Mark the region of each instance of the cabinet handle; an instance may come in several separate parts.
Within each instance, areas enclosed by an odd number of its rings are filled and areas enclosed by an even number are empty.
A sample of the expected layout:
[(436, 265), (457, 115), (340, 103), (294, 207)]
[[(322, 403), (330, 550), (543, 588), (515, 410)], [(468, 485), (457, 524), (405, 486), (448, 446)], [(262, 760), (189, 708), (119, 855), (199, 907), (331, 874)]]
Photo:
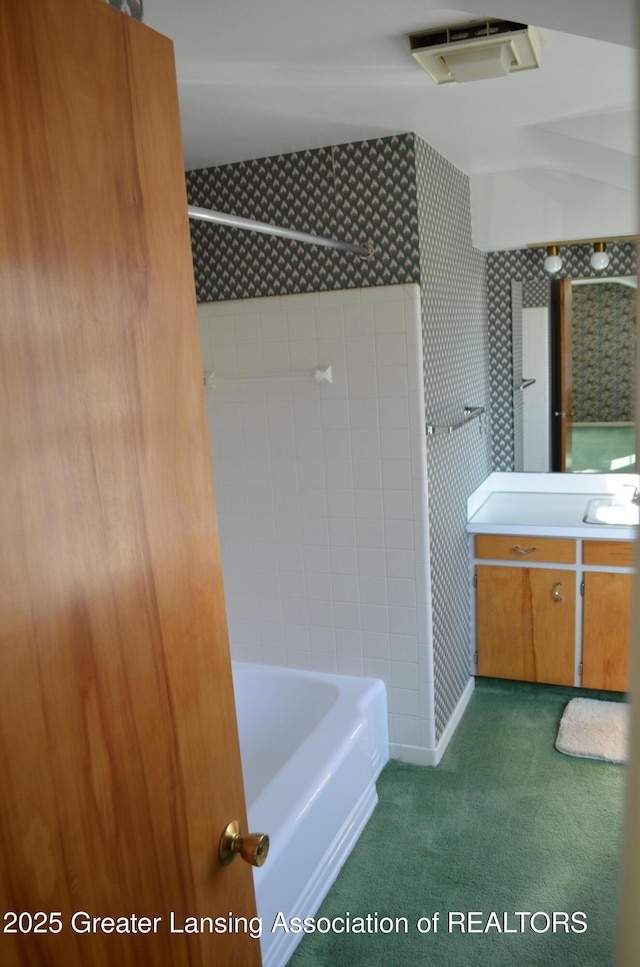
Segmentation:
[(513, 547), (513, 551), (523, 555), (529, 555), (537, 551), (537, 547), (533, 547), (528, 549), (523, 549), (518, 545)]
[(561, 596), (560, 592), (563, 582), (559, 581), (554, 587), (553, 592), (554, 602), (559, 603), (563, 601), (563, 597)]

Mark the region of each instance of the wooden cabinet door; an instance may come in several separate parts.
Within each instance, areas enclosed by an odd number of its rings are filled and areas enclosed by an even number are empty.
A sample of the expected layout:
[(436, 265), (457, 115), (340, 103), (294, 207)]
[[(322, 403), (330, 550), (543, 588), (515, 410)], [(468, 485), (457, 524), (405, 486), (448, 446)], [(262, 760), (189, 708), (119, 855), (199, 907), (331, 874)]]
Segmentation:
[[(168, 40), (99, 0), (32, 0), (0, 3), (0, 305), (0, 468), (0, 911), (27, 915), (1, 921), (0, 962), (4, 967), (249, 967), (260, 963), (259, 942), (246, 930), (212, 933), (199, 918), (255, 916), (251, 868), (238, 860), (227, 869), (216, 856), (221, 832), (231, 819), (246, 823), (232, 687), (205, 410), (172, 46)], [(118, 932), (103, 918), (123, 918)], [(143, 916), (155, 929), (135, 929)]]
[(627, 692), (628, 686), (633, 574), (586, 572), (584, 576), (583, 672), (582, 686), (592, 688)]
[(575, 624), (575, 575), (573, 571), (482, 565), (477, 567), (477, 632), (478, 674), (492, 677), (570, 685), (574, 682)]

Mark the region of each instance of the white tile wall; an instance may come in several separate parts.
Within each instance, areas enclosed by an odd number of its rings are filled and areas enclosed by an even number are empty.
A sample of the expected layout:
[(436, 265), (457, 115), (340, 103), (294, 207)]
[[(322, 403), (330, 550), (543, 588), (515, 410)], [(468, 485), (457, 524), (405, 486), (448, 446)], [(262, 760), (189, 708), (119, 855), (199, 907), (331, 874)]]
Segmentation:
[[(427, 543), (427, 501), (421, 323), (418, 285), (404, 285), (199, 304), (204, 372), (215, 372), (214, 387), (206, 390), (231, 648), (235, 659), (383, 678), (388, 690), (392, 755), (419, 762), (435, 744), (430, 602)], [(315, 383), (313, 369), (331, 364), (334, 383)]]

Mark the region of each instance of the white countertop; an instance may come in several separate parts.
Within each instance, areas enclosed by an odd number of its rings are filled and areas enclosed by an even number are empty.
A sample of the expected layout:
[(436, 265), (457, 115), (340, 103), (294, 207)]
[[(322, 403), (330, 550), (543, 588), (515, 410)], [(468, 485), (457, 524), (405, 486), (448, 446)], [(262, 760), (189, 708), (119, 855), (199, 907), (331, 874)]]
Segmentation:
[(613, 498), (629, 502), (639, 477), (627, 474), (558, 474), (494, 473), (469, 497), (467, 531), (473, 533), (514, 534), (614, 540), (635, 540), (638, 533), (638, 526), (585, 523), (584, 519), (590, 501), (597, 498), (608, 499)]

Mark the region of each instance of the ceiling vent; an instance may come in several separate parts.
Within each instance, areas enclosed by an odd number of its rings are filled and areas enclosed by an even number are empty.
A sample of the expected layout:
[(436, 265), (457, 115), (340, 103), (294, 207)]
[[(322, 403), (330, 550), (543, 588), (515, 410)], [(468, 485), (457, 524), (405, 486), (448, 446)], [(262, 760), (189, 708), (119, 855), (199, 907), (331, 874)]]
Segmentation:
[(542, 43), (538, 28), (515, 22), (490, 19), (409, 35), (411, 54), (436, 84), (452, 82), (464, 82), (504, 76), (510, 73), (540, 67)]

